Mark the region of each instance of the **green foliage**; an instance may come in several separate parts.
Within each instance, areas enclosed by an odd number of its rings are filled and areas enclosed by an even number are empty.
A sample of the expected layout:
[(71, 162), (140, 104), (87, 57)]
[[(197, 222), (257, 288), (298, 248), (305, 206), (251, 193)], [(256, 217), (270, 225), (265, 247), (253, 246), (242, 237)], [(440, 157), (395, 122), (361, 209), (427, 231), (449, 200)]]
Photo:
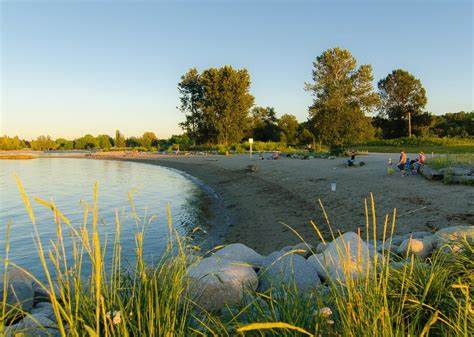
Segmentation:
[(35, 140), (30, 143), (30, 145), (32, 150), (37, 150), (41, 151), (50, 150), (55, 150), (58, 146), (51, 138), (50, 136), (40, 136)]
[(125, 141), (125, 146), (128, 147), (133, 148), (142, 146), (141, 145), (141, 139), (137, 137), (132, 136), (132, 137), (127, 138)]
[(158, 143), (158, 139), (154, 132), (145, 132), (142, 136), (140, 140), (141, 146), (142, 146), (149, 149), (152, 147), (157, 147)]
[(297, 142), (299, 124), (295, 116), (290, 114), (283, 114), (278, 120), (278, 126), (281, 132), (280, 140), (289, 144), (295, 145)]
[(379, 116), (380, 121), (379, 123), (384, 130), (384, 134), (388, 137), (393, 138), (400, 137), (405, 135), (412, 136), (412, 126), (416, 134), (420, 134), (423, 127), (430, 126), (431, 122), (430, 114), (421, 112), (427, 102), (426, 92), (421, 83), (421, 81), (405, 70), (399, 69), (394, 70), (383, 79), (378, 82), (378, 87), (380, 91), (381, 103), (381, 110)]
[(78, 138), (74, 140), (74, 147), (75, 149), (88, 150), (99, 148), (99, 143), (97, 139), (93, 136), (89, 134), (85, 135), (85, 136)]
[(125, 137), (121, 134), (119, 130), (116, 130), (115, 137), (114, 146), (117, 147), (125, 147), (126, 145)]
[(192, 69), (182, 76), (181, 81), (178, 85), (181, 103), (180, 109), (186, 116), (186, 121), (180, 124), (192, 138), (194, 142), (230, 145), (235, 142), (240, 142), (249, 126), (249, 110), (253, 104), (254, 98), (249, 92), (250, 84), (250, 77), (247, 69), (235, 70), (230, 65), (219, 68), (209, 68), (198, 74), (196, 70)]
[(268, 141), (276, 142), (280, 141), (280, 135), (281, 131), (279, 127), (275, 109), (271, 107), (254, 107), (251, 112), (251, 133), (254, 140), (267, 142)]
[(439, 137), (474, 137), (474, 111), (468, 112), (461, 111), (456, 113), (449, 113), (439, 116), (433, 116), (434, 120), (434, 124), (430, 131), (434, 134)]
[(450, 154), (437, 156), (433, 158), (428, 158), (426, 162), (429, 166), (435, 169), (449, 168), (456, 167), (474, 167), (474, 152), (469, 154)]
[(55, 140), (55, 142), (57, 145), (57, 149), (62, 150), (72, 150), (74, 147), (74, 142), (63, 138), (59, 138)]
[(18, 138), (20, 137), (17, 136), (13, 137), (9, 137), (5, 135), (6, 136), (0, 137), (0, 150), (19, 150), (23, 149), (27, 147), (27, 145), (25, 141)]
[(97, 137), (97, 144), (100, 149), (108, 151), (113, 145), (113, 140), (110, 136), (106, 135), (100, 135), (98, 136)]
[(379, 139), (361, 143), (356, 146), (358, 150), (364, 150), (374, 152), (386, 152), (390, 153), (395, 152), (399, 152), (403, 149), (407, 152), (415, 152), (423, 151), (428, 154), (432, 152), (437, 153), (470, 153), (474, 152), (474, 139), (468, 138), (447, 138), (425, 137), (410, 137), (412, 138), (404, 137), (406, 138), (388, 139)]
[(306, 84), (306, 90), (311, 92), (314, 98), (313, 104), (309, 107), (309, 117), (313, 133), (321, 143), (333, 146), (349, 145), (369, 138), (373, 133), (372, 127), (365, 114), (371, 112), (379, 102), (379, 97), (373, 90), (372, 82), (373, 78), (371, 65), (362, 65), (358, 67), (356, 60), (347, 49), (333, 48), (325, 51), (314, 61), (313, 78), (314, 84)]

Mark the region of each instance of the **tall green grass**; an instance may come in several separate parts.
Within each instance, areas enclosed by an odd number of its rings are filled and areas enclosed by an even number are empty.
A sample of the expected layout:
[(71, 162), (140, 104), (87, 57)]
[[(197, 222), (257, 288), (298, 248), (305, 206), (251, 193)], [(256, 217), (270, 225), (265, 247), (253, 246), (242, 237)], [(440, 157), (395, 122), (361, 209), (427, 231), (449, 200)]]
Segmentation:
[(442, 155), (427, 159), (427, 165), (435, 169), (447, 168), (452, 167), (474, 167), (474, 152), (469, 154), (452, 154)]
[[(333, 281), (306, 294), (301, 294), (290, 284), (263, 293), (251, 292), (240, 306), (225, 309), (219, 313), (205, 312), (187, 294), (186, 266), (192, 261), (187, 239), (179, 237), (173, 227), (168, 213), (169, 239), (167, 248), (159, 262), (153, 265), (146, 265), (143, 256), (143, 241), (149, 219), (134, 213), (137, 230), (135, 237), (136, 260), (132, 268), (125, 268), (121, 255), (121, 224), (118, 214), (112, 227), (115, 234), (112, 243), (100, 235), (99, 226), (98, 187), (94, 187), (93, 203), (84, 208), (83, 223), (78, 227), (73, 225), (55, 204), (36, 197), (30, 198), (18, 181), (19, 188), (36, 234), (37, 253), (43, 266), (46, 281), (39, 284), (49, 293), (61, 336), (275, 336), (470, 336), (474, 325), (472, 299), (474, 248), (471, 242), (464, 242), (464, 249), (453, 255), (438, 251), (426, 261), (408, 257), (402, 268), (391, 265), (388, 258), (405, 261), (404, 257), (395, 256), (390, 250), (374, 256), (369, 269), (360, 280), (349, 280), (344, 283)], [(46, 251), (41, 242), (31, 199), (51, 210), (58, 237), (52, 242), (52, 248)], [(372, 197), (366, 204), (365, 240), (375, 243), (377, 228), (374, 202)], [(5, 298), (1, 302), (0, 335), (11, 318), (28, 314), (7, 307)], [(383, 238), (390, 240), (395, 228), (396, 216), (395, 212), (391, 216), (387, 215), (382, 226)], [(64, 243), (67, 236), (72, 240), (72, 258), (68, 259)], [(9, 259), (9, 247), (5, 247), (8, 256), (2, 257), (4, 272), (13, 266)], [(106, 265), (108, 251), (113, 255), (110, 269)], [(313, 223), (316, 234), (323, 240), (317, 225)], [(85, 265), (91, 266), (90, 275), (85, 273)], [(330, 307), (332, 314), (320, 310), (325, 307)]]

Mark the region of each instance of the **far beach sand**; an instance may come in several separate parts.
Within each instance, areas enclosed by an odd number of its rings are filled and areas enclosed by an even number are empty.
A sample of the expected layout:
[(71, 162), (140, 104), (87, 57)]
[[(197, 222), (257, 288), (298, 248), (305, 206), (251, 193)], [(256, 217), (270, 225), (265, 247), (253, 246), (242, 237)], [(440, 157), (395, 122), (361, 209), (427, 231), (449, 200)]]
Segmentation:
[[(199, 179), (211, 187), (220, 197), (231, 223), (220, 239), (221, 243), (241, 242), (264, 254), (301, 241), (285, 224), (291, 226), (308, 242), (318, 242), (317, 236), (309, 220), (315, 221), (325, 237), (330, 238), (330, 232), (317, 199), (322, 201), (329, 217), (333, 230), (343, 232), (360, 230), (365, 235), (364, 198), (369, 200), (371, 191), (375, 198), (380, 238), (385, 215), (397, 208), (396, 235), (416, 231), (428, 231), (454, 225), (474, 225), (474, 190), (473, 186), (445, 185), (440, 182), (429, 181), (420, 176), (401, 177), (398, 172), (387, 176), (387, 161), (390, 156), (396, 163), (397, 157), (393, 154), (373, 154), (357, 157), (358, 161), (363, 161), (367, 164), (362, 167), (344, 167), (345, 158), (300, 160), (283, 158), (279, 160), (259, 160), (256, 154), (251, 161), (248, 155), (233, 155), (228, 157), (213, 155), (203, 156), (197, 155), (183, 156), (144, 154), (125, 155), (121, 153), (97, 153), (93, 158), (130, 160), (165, 166), (183, 171)], [(258, 165), (258, 172), (246, 171), (247, 165)], [(330, 182), (337, 182), (337, 191), (331, 192)], [(215, 226), (219, 226), (219, 219), (214, 219)], [(216, 232), (223, 233), (224, 229), (220, 228)]]

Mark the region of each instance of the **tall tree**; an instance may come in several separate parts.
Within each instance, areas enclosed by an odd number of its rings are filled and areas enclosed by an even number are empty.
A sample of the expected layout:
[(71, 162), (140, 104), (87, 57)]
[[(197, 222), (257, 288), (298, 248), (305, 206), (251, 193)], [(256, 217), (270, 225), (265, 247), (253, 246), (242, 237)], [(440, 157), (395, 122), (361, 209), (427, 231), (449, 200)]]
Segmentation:
[(276, 110), (272, 107), (254, 107), (251, 111), (251, 120), (252, 136), (255, 140), (264, 141), (272, 141), (276, 142), (280, 140), (280, 129), (278, 125), (278, 119), (276, 116)]
[(280, 117), (278, 121), (278, 125), (281, 131), (282, 135), (281, 140), (286, 142), (288, 144), (294, 144), (296, 143), (299, 124), (295, 116), (290, 114), (285, 114)]
[(115, 140), (114, 143), (115, 147), (119, 148), (124, 147), (126, 146), (125, 137), (121, 134), (119, 130), (116, 130), (115, 136)]
[(179, 124), (193, 141), (194, 145), (197, 142), (202, 140), (205, 126), (202, 110), (202, 102), (204, 91), (203, 87), (200, 81), (200, 75), (196, 69), (197, 68), (191, 68), (188, 72), (181, 77), (181, 80), (178, 84), (178, 89), (180, 96), (180, 105), (178, 109), (185, 114), (185, 121)]
[(405, 70), (397, 69), (378, 82), (378, 86), (382, 103), (380, 113), (380, 117), (397, 122), (407, 121), (408, 131), (408, 137), (412, 137), (412, 120), (419, 117), (423, 114), (422, 110), (425, 106), (427, 102), (426, 92), (421, 83), (421, 81)]
[(158, 139), (154, 132), (145, 132), (142, 136), (140, 140), (141, 144), (141, 146), (148, 148), (150, 148), (153, 146), (157, 146), (158, 142)]
[(314, 83), (306, 85), (306, 89), (312, 93), (314, 100), (309, 109), (309, 116), (313, 132), (320, 142), (333, 146), (339, 146), (349, 144), (363, 140), (371, 133), (372, 127), (365, 115), (373, 110), (379, 102), (379, 97), (373, 90), (372, 82), (373, 78), (371, 65), (362, 65), (358, 67), (356, 60), (347, 49), (333, 48), (325, 51), (314, 62), (312, 75)]
[(201, 105), (204, 119), (206, 122), (206, 129), (209, 133), (208, 140), (212, 142), (216, 142), (220, 144), (228, 145), (232, 143), (241, 141), (249, 124), (249, 110), (252, 106), (255, 98), (249, 93), (250, 83), (250, 77), (248, 71), (245, 69), (234, 70), (231, 66), (225, 66), (220, 68), (211, 68), (204, 71), (201, 76), (201, 82), (203, 87), (204, 93)]

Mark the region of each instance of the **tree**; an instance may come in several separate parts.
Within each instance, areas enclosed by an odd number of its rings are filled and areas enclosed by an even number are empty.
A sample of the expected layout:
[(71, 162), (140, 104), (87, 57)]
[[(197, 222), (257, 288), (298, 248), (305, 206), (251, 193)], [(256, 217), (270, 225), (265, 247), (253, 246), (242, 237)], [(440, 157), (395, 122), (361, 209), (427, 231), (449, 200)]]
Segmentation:
[(378, 87), (380, 91), (380, 95), (382, 104), (379, 116), (396, 123), (395, 127), (402, 127), (406, 119), (408, 130), (408, 137), (412, 137), (412, 123), (414, 119), (422, 115), (422, 110), (425, 106), (427, 102), (426, 92), (421, 83), (421, 81), (405, 70), (397, 69), (378, 82)]
[(106, 135), (99, 135), (96, 140), (97, 140), (98, 147), (103, 150), (109, 150), (113, 145), (113, 140), (110, 136)]
[(181, 109), (186, 115), (186, 120), (181, 125), (191, 137), (202, 143), (217, 143), (227, 145), (234, 142), (240, 142), (249, 126), (249, 109), (253, 106), (254, 97), (249, 93), (250, 77), (246, 69), (235, 70), (230, 65), (219, 68), (209, 68), (199, 74), (193, 69), (183, 76), (178, 86), (181, 96)]
[(262, 141), (272, 141), (276, 142), (280, 140), (280, 129), (277, 122), (278, 122), (275, 109), (271, 107), (254, 107), (251, 112), (251, 118), (252, 136), (255, 140)]
[(295, 144), (297, 140), (297, 135), (299, 124), (295, 116), (290, 114), (283, 114), (278, 121), (278, 125), (281, 131), (282, 137), (280, 139), (288, 144)]
[(306, 84), (306, 89), (312, 93), (314, 100), (309, 109), (309, 118), (313, 132), (320, 142), (333, 146), (341, 146), (361, 141), (365, 139), (368, 132), (372, 127), (365, 115), (373, 110), (379, 102), (379, 97), (373, 90), (372, 82), (373, 78), (371, 65), (362, 65), (358, 67), (355, 59), (347, 49), (333, 48), (323, 52), (313, 64), (313, 84)]
[(140, 147), (141, 145), (141, 139), (133, 136), (126, 139), (125, 142), (126, 147)]
[(0, 137), (0, 150), (19, 150), (24, 148), (28, 146), (27, 145), (25, 141), (18, 138), (20, 137), (17, 136), (13, 137), (9, 137), (5, 135), (6, 136)]
[(205, 128), (203, 115), (201, 107), (204, 93), (204, 89), (200, 80), (200, 75), (196, 69), (197, 68), (191, 68), (188, 72), (181, 77), (181, 80), (178, 84), (178, 89), (180, 96), (180, 106), (177, 108), (185, 114), (185, 121), (179, 124), (185, 131), (188, 136), (192, 139), (194, 144), (204, 138), (204, 134)]
[(38, 136), (37, 139), (31, 142), (31, 148), (34, 150), (46, 151), (47, 150), (54, 150), (57, 148), (57, 144), (52, 140), (50, 136)]
[(436, 135), (440, 137), (474, 137), (474, 111), (468, 112), (461, 111), (456, 113), (448, 113), (434, 118), (434, 125), (432, 128), (432, 132)]
[(74, 146), (74, 145), (73, 141), (68, 140), (64, 138), (59, 138), (55, 140), (56, 145), (57, 143), (57, 148), (63, 150), (72, 150)]
[(125, 147), (126, 145), (125, 141), (125, 137), (121, 134), (119, 130), (116, 130), (115, 137), (115, 147), (120, 148)]
[(95, 137), (89, 134), (86, 134), (85, 136), (78, 138), (74, 140), (74, 148), (77, 149), (94, 149), (99, 147), (99, 143)]
[(152, 147), (153, 146), (157, 147), (158, 139), (154, 132), (145, 132), (142, 136), (140, 140), (141, 146), (148, 148), (148, 149)]

